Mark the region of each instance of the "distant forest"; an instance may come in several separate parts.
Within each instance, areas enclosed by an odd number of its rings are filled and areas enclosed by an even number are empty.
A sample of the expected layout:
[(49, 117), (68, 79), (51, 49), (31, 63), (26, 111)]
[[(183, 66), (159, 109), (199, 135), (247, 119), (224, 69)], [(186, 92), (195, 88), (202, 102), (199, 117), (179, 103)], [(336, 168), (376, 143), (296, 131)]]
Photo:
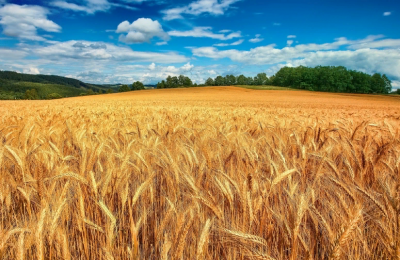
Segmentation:
[(0, 99), (51, 99), (84, 95), (89, 95), (103, 93), (109, 90), (109, 88), (103, 86), (85, 83), (76, 79), (59, 76), (49, 75), (36, 75), (26, 74), (9, 71), (0, 71)]
[[(348, 69), (342, 66), (318, 66), (313, 68), (309, 67), (300, 66), (298, 67), (283, 67), (274, 75), (269, 77), (264, 73), (260, 73), (255, 77), (247, 77), (243, 75), (235, 76), (234, 75), (218, 76), (213, 79), (209, 77), (205, 83), (198, 86), (216, 86), (239, 85), (269, 85), (302, 89), (313, 91), (352, 93), (364, 93), (369, 94), (373, 93), (386, 94), (390, 93), (392, 89), (391, 82), (385, 74), (376, 73), (372, 75), (358, 71)], [(157, 84), (157, 88), (172, 88), (197, 86), (197, 84), (193, 84), (191, 79), (185, 76), (181, 75), (177, 77), (168, 76), (166, 80), (163, 80)]]

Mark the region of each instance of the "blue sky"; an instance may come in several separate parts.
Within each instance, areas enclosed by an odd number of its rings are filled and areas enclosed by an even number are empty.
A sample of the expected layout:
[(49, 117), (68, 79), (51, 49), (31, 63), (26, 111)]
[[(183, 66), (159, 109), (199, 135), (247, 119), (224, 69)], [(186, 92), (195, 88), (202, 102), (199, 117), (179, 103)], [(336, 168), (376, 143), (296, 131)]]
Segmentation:
[(277, 1), (235, 0), (196, 0), (192, 1), (140, 0), (18, 0), (0, 0), (0, 70), (10, 70), (35, 74), (53, 74), (71, 77), (93, 83), (129, 83), (139, 80), (147, 84), (156, 83), (167, 76), (185, 74), (199, 84), (209, 77), (228, 74), (254, 76), (261, 71), (271, 75), (284, 66), (295, 66), (340, 65), (370, 73), (378, 72), (387, 74), (395, 87), (400, 87), (400, 1), (396, 0), (281, 0)]

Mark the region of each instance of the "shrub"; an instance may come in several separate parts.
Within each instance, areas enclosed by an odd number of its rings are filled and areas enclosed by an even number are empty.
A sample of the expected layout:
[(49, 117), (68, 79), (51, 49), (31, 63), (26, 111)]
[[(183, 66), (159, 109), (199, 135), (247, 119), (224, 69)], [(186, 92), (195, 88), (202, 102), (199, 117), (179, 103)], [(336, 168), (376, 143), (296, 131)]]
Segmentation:
[(59, 99), (63, 97), (59, 94), (57, 93), (50, 93), (52, 94), (48, 94), (46, 98), (47, 99)]

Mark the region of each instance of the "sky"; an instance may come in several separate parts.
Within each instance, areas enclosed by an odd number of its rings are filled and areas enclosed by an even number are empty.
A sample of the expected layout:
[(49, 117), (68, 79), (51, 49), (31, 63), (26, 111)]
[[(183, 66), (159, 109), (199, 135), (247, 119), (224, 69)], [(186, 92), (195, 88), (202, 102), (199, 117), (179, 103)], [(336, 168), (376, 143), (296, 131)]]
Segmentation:
[(343, 66), (368, 73), (384, 73), (392, 80), (393, 88), (400, 88), (400, 0), (394, 0), (187, 0), (0, 0), (0, 69), (33, 74), (48, 74), (65, 76), (91, 83), (105, 84), (141, 82), (155, 84), (168, 76), (187, 75), (196, 83), (202, 83), (209, 77), (228, 74), (254, 76), (261, 72), (271, 76), (284, 66), (315, 66), (322, 65)]

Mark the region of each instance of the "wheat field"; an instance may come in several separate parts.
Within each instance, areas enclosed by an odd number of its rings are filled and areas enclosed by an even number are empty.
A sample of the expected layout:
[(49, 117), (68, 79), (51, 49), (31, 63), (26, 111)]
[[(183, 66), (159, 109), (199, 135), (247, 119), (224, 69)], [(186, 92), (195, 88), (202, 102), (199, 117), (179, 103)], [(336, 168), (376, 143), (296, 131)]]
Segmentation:
[(400, 259), (400, 99), (394, 97), (317, 93), (298, 91), (265, 91), (226, 87), (154, 90), (74, 98), (51, 101), (0, 101), (0, 259), (295, 259)]

